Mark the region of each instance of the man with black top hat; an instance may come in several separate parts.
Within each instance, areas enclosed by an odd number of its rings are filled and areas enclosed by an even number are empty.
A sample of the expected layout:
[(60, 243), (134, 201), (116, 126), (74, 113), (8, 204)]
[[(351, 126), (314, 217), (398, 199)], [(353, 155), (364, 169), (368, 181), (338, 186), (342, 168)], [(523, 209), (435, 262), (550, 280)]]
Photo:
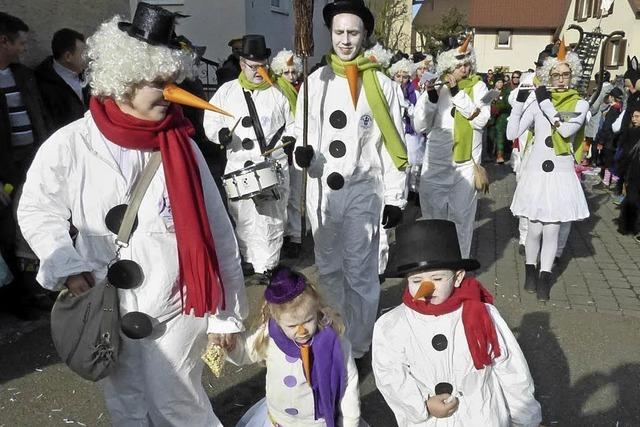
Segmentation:
[[(374, 17), (362, 0), (337, 0), (327, 4), (323, 10), (324, 21), (331, 32), (333, 50), (326, 58), (327, 64), (308, 76), (308, 117), (303, 117), (303, 96), (298, 97), (296, 124), (297, 147), (294, 154), (297, 165), (307, 169), (309, 175), (306, 197), (307, 214), (312, 227), (315, 245), (315, 261), (320, 273), (320, 287), (332, 305), (344, 315), (347, 326), (347, 334), (352, 344), (354, 357), (360, 358), (368, 351), (379, 300), (378, 255), (380, 221), (387, 228), (396, 226), (401, 220), (406, 200), (405, 189), (407, 156), (403, 138), (403, 126), (398, 92), (393, 83), (381, 70), (380, 65), (363, 56), (363, 44), (373, 31)], [(301, 146), (304, 120), (308, 123), (308, 147)]]
[[(178, 105), (169, 101), (178, 83), (192, 72), (193, 57), (181, 49), (172, 34), (176, 15), (160, 7), (140, 2), (132, 23), (121, 22), (118, 16), (104, 23), (87, 41), (88, 75), (92, 93), (89, 110), (84, 117), (60, 129), (41, 146), (28, 173), (17, 215), (24, 235), (41, 262), (37, 278), (43, 287), (54, 290), (68, 289), (63, 297), (78, 296), (108, 282), (118, 288), (121, 334), (119, 354), (111, 373), (100, 381), (113, 426), (223, 426), (215, 415), (201, 381), (203, 364), (201, 358), (208, 339), (229, 349), (234, 345), (236, 333), (242, 331), (247, 308), (238, 248), (228, 216), (203, 156), (190, 136), (194, 130)], [(159, 151), (162, 167), (155, 172), (143, 196), (128, 244), (115, 243), (120, 223), (136, 182)], [(181, 101), (211, 107), (193, 95), (183, 92)], [(115, 281), (117, 269), (137, 281)], [(74, 242), (69, 235), (70, 220), (78, 231)]]
[[(271, 54), (262, 35), (244, 35), (240, 57), (241, 74), (234, 80), (226, 83), (217, 90), (210, 102), (233, 114), (233, 118), (206, 111), (204, 121), (205, 131), (209, 139), (227, 148), (226, 174), (231, 173), (269, 160), (277, 169), (282, 183), (275, 188), (250, 198), (229, 201), (229, 211), (236, 225), (236, 232), (244, 261), (252, 265), (261, 283), (267, 284), (269, 272), (278, 264), (286, 222), (289, 181), (287, 155), (280, 146), (285, 141), (289, 141), (293, 132), (293, 120), (288, 99), (278, 87), (273, 85), (276, 77), (268, 70), (268, 60)], [(274, 148), (278, 148), (266, 158), (263, 153)]]
[(494, 298), (474, 277), (466, 276), (466, 272), (480, 267), (478, 260), (462, 258), (454, 222), (443, 220), (419, 220), (412, 224), (399, 226), (396, 232), (396, 244), (392, 248), (388, 275), (405, 278), (406, 287), (402, 297), (402, 304), (381, 316), (375, 324), (372, 348), (372, 367), (377, 387), (394, 413), (399, 427), (456, 425), (467, 426), (539, 426), (541, 419), (541, 409), (534, 396), (534, 385), (525, 358), (513, 334), (492, 303)]

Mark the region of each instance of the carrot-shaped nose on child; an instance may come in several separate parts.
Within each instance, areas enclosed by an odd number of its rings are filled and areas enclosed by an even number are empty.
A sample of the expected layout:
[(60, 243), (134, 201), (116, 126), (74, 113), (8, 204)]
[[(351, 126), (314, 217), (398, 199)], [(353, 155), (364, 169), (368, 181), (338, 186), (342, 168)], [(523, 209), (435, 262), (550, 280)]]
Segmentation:
[(257, 69), (257, 73), (267, 82), (272, 86), (273, 86), (273, 82), (267, 70), (264, 66), (259, 66)]
[(425, 280), (421, 282), (420, 286), (417, 291), (413, 298), (414, 302), (415, 301), (421, 298), (427, 297), (432, 295), (435, 290), (435, 286), (433, 282)]
[(233, 118), (233, 115), (186, 91), (180, 88), (176, 84), (170, 83), (163, 88), (163, 98), (167, 101), (191, 107), (213, 111)]
[(308, 330), (302, 325), (298, 325), (297, 328), (296, 332), (298, 336), (305, 336), (308, 334)]

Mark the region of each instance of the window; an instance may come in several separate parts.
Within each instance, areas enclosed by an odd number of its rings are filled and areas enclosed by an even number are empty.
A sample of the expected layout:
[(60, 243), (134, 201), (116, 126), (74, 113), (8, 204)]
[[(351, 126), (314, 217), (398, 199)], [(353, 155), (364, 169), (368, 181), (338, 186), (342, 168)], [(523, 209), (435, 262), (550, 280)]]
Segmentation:
[(626, 46), (627, 42), (626, 39), (618, 38), (610, 40), (605, 46), (604, 51), (605, 66), (608, 68), (614, 69), (624, 65), (626, 50)]
[[(613, 9), (614, 5), (613, 1), (609, 0), (593, 0), (593, 4), (591, 16), (598, 19), (602, 17), (606, 17), (613, 13)], [(603, 14), (601, 9), (603, 4), (606, 6), (609, 2), (611, 7), (605, 12)]]
[(497, 32), (496, 41), (496, 48), (499, 49), (509, 49), (511, 48), (511, 44), (512, 32), (507, 30), (501, 30)]
[(593, 0), (576, 0), (576, 3), (574, 15), (574, 20), (579, 21), (584, 21), (588, 19), (591, 13)]
[(270, 8), (272, 12), (279, 13), (287, 15), (289, 14), (289, 10), (288, 5), (289, 0), (270, 0)]

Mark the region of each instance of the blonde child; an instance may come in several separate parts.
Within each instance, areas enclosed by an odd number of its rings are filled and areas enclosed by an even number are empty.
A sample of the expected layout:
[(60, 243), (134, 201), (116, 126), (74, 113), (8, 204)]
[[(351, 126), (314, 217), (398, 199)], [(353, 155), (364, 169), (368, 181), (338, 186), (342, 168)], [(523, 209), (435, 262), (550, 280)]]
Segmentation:
[(238, 423), (238, 427), (333, 426), (356, 427), (360, 425), (360, 407), (358, 387), (358, 373), (352, 357), (350, 343), (342, 337), (344, 326), (338, 314), (324, 303), (314, 286), (301, 274), (286, 267), (277, 267), (265, 292), (260, 325), (256, 331), (239, 340), (234, 350), (229, 353), (228, 360), (238, 365), (264, 362), (267, 368), (266, 381), (266, 397), (253, 406)]

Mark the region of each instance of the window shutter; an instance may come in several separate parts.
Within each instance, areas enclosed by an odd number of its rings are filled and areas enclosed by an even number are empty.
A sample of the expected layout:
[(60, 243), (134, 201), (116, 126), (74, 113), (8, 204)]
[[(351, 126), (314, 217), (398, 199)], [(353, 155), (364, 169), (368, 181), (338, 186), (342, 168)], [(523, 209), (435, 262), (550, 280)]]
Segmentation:
[(603, 51), (605, 66), (610, 67), (612, 64), (612, 60), (613, 46), (611, 41), (609, 41), (605, 46), (604, 53)]
[(619, 41), (618, 55), (616, 59), (616, 66), (620, 66), (624, 65), (625, 61), (627, 39), (623, 39)]

